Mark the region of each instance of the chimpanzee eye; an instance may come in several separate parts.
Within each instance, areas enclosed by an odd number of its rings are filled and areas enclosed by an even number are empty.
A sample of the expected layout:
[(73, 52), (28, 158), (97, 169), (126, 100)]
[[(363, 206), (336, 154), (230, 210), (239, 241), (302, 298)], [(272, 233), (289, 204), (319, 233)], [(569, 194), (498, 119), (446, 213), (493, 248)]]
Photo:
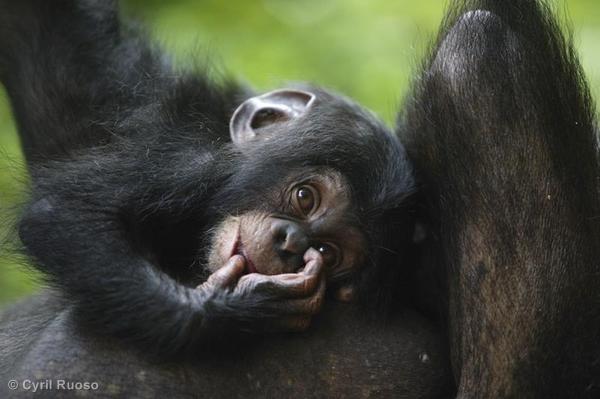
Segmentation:
[(310, 214), (313, 210), (317, 208), (318, 204), (318, 195), (316, 191), (313, 187), (306, 185), (298, 187), (295, 191), (295, 199), (296, 206), (301, 213), (305, 215)]
[(335, 266), (339, 263), (340, 259), (340, 251), (335, 245), (328, 243), (321, 243), (316, 246), (316, 248), (320, 253), (323, 259), (325, 266), (330, 268)]

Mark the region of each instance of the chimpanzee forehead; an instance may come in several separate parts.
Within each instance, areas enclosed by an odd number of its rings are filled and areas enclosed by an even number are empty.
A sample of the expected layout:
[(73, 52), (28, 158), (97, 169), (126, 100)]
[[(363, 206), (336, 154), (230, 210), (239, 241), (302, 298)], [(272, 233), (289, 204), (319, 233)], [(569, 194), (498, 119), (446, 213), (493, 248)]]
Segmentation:
[(340, 110), (337, 105), (324, 107), (323, 112), (304, 117), (295, 124), (282, 124), (279, 131), (269, 135), (267, 139), (258, 140), (239, 152), (232, 173), (232, 183), (244, 187), (272, 187), (288, 177), (294, 170), (325, 167), (335, 170), (345, 177), (353, 192), (364, 207), (379, 206), (373, 202), (388, 196), (387, 191), (395, 192), (404, 188), (412, 190), (412, 171), (402, 147), (386, 128), (365, 118), (355, 116), (344, 118), (340, 117), (348, 110), (345, 106)]
[(308, 112), (297, 118), (269, 125), (256, 130), (256, 139), (249, 141), (242, 146), (232, 146), (233, 157), (229, 163), (230, 171), (226, 185), (218, 189), (215, 198), (218, 207), (226, 211), (252, 208), (264, 200), (264, 194), (279, 186), (295, 174), (305, 174), (317, 170), (333, 170), (344, 178), (358, 218), (377, 222), (372, 212), (383, 212), (402, 203), (414, 187), (412, 169), (402, 146), (398, 140), (384, 124), (371, 113), (347, 98), (319, 89), (302, 87), (315, 95), (315, 101)]
[(347, 179), (336, 170), (330, 167), (298, 167), (287, 172), (285, 178), (281, 180), (281, 184), (285, 186), (294, 185), (305, 183), (314, 183), (323, 184), (341, 191), (346, 190), (348, 187)]
[(281, 165), (290, 164), (294, 166), (307, 164), (331, 166), (336, 168), (348, 162), (354, 162), (357, 168), (356, 160), (368, 160), (363, 156), (367, 154), (371, 156), (364, 166), (372, 167), (377, 164), (381, 154), (386, 154), (385, 147), (390, 145), (391, 132), (373, 116), (356, 105), (339, 100), (328, 102), (317, 102), (305, 115), (293, 120), (270, 126), (260, 132), (259, 139), (249, 143), (242, 151), (246, 155), (244, 163), (270, 163), (274, 160)]

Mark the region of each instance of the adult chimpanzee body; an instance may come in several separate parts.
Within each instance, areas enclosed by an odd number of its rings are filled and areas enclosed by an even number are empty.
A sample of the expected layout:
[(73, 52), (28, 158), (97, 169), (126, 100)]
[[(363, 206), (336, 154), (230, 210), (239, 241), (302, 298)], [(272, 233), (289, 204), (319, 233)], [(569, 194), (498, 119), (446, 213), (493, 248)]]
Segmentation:
[[(454, 389), (443, 339), (433, 324), (412, 310), (403, 313), (384, 325), (365, 322), (363, 311), (354, 305), (327, 302), (310, 329), (297, 334), (259, 336), (245, 348), (238, 345), (225, 353), (221, 350), (192, 362), (152, 362), (124, 342), (81, 330), (72, 317), (72, 305), (66, 304), (50, 293), (21, 304), (2, 319), (0, 334), (0, 377), (4, 383), (0, 386), (1, 398), (28, 397), (21, 385), (15, 392), (8, 391), (7, 382), (13, 378), (21, 384), (24, 380), (40, 381), (44, 379), (98, 382), (99, 389), (89, 392), (92, 397), (152, 398), (166, 396), (177, 398), (329, 398), (343, 397), (436, 398), (450, 397)], [(50, 390), (36, 392), (35, 397), (80, 397), (77, 392)]]
[[(438, 291), (432, 289), (447, 323), (453, 373), (460, 397), (595, 397), (599, 384), (600, 289), (598, 213), (598, 154), (591, 100), (570, 43), (564, 40), (546, 9), (533, 0), (459, 2), (450, 13), (405, 109), (398, 130), (421, 177), (423, 219), (429, 226), (429, 235), (420, 246), (423, 276), (430, 270), (442, 283)], [(29, 375), (89, 379), (102, 374), (110, 378), (105, 387), (115, 393), (132, 392), (151, 397), (157, 394), (217, 396), (248, 396), (247, 388), (257, 397), (289, 394), (289, 386), (311, 387), (311, 392), (293, 391), (301, 397), (345, 396), (432, 397), (449, 396), (440, 338), (410, 312), (397, 316), (385, 327), (369, 325), (342, 304), (338, 311), (327, 306), (314, 330), (292, 337), (268, 337), (243, 350), (244, 359), (232, 373), (233, 360), (227, 356), (216, 362), (206, 358), (198, 365), (163, 366), (148, 362), (136, 353), (124, 350), (122, 340), (104, 338), (84, 329), (72, 315), (76, 305), (53, 296), (41, 307), (37, 302), (11, 311), (4, 320), (3, 377), (25, 378)], [(133, 380), (145, 383), (147, 377), (160, 383), (129, 390)], [(159, 81), (140, 90), (164, 90)], [(137, 124), (155, 110), (141, 110)], [(173, 110), (189, 116), (184, 103)], [(247, 378), (230, 383), (231, 374)], [(411, 331), (428, 334), (416, 339)], [(322, 379), (310, 386), (316, 373)], [(110, 373), (103, 371), (108, 367), (120, 370)], [(252, 373), (258, 369), (266, 380)]]

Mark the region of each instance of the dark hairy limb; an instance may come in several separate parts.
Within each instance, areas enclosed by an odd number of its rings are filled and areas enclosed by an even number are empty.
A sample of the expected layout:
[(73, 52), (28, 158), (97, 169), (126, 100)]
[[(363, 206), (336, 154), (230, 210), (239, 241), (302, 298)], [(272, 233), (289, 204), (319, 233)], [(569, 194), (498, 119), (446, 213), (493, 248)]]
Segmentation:
[(422, 249), (429, 257), (430, 266), (446, 283), (442, 309), (448, 324), (453, 367), (461, 398), (536, 397), (596, 397), (600, 389), (600, 240), (598, 179), (599, 167), (594, 107), (570, 38), (564, 37), (545, 2), (529, 0), (506, 1), (458, 1), (444, 23), (438, 39), (398, 127), (420, 174), (432, 233)]
[[(239, 332), (294, 331), (305, 329), (323, 304), (325, 277), (357, 286), (357, 296), (370, 303), (368, 286), (375, 286), (375, 301), (392, 298), (380, 281), (386, 275), (410, 274), (410, 268), (402, 264), (413, 227), (408, 201), (413, 189), (413, 174), (404, 149), (387, 128), (370, 113), (344, 97), (315, 87), (288, 88), (245, 99), (245, 91), (234, 83), (214, 83), (206, 70), (175, 72), (161, 54), (147, 45), (142, 36), (119, 23), (115, 2), (79, 1), (47, 2), (34, 0), (3, 4), (1, 74), (15, 111), (31, 176), (31, 196), (18, 225), (24, 251), (52, 285), (72, 301), (78, 322), (108, 336), (115, 336), (158, 357), (194, 357), (220, 335)], [(207, 273), (218, 274), (206, 282)]]
[(29, 0), (20, 2), (0, 1), (0, 76), (9, 94), (28, 164), (73, 156), (78, 150), (107, 144), (118, 135), (142, 131), (160, 122), (164, 129), (195, 128), (189, 120), (200, 114), (205, 118), (197, 123), (211, 127), (217, 135), (227, 133), (228, 115), (234, 106), (233, 102), (237, 92), (235, 85), (221, 87), (200, 75), (176, 73), (165, 55), (144, 40), (139, 28), (119, 23), (117, 0), (60, 0), (50, 3), (40, 0)]
[[(66, 1), (48, 2), (33, 0), (21, 2), (1, 2), (0, 75), (11, 99), (32, 178), (32, 197), (19, 226), (20, 238), (39, 269), (77, 305), (73, 313), (83, 323), (164, 356), (194, 356), (195, 350), (215, 335), (215, 327), (235, 326), (238, 330), (262, 331), (266, 329), (296, 330), (305, 328), (309, 319), (319, 308), (323, 297), (321, 257), (311, 255), (313, 266), (296, 276), (295, 286), (286, 276), (244, 276), (236, 289), (208, 283), (195, 288), (202, 272), (190, 270), (201, 230), (209, 223), (203, 205), (213, 183), (230, 170), (212, 157), (214, 146), (229, 139), (229, 117), (244, 91), (233, 84), (216, 84), (202, 74), (175, 73), (163, 55), (147, 44), (135, 30), (119, 23), (115, 1)], [(182, 259), (157, 260), (156, 243)], [(242, 277), (232, 269), (230, 279)]]

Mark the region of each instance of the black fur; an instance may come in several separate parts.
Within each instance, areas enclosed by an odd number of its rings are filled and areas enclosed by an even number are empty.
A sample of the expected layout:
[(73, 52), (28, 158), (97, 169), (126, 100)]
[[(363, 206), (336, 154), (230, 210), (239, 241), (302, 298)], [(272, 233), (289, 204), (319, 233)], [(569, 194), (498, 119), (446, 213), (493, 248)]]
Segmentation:
[[(546, 4), (532, 0), (454, 1), (439, 35), (408, 98), (397, 129), (419, 174), (420, 214), (429, 227), (429, 236), (419, 249), (423, 276), (430, 272), (440, 283), (438, 288), (428, 280), (420, 288), (438, 308), (447, 326), (454, 375), (460, 398), (517, 398), (597, 397), (600, 384), (600, 286), (598, 214), (598, 153), (592, 102), (569, 36), (564, 38)], [(310, 376), (326, 374), (351, 360), (357, 376), (342, 372), (314, 387), (307, 395), (326, 396), (328, 384), (343, 381), (329, 396), (369, 394), (392, 397), (448, 397), (448, 388), (435, 394), (422, 392), (416, 380), (427, 374), (422, 370), (407, 371), (412, 354), (396, 356), (400, 377), (387, 373), (395, 362), (362, 362), (371, 342), (381, 342), (376, 348), (408, 348), (414, 344), (402, 336), (403, 325), (370, 330), (357, 341), (336, 347), (341, 340), (326, 341), (321, 351), (332, 351), (323, 361), (315, 362), (310, 350), (291, 357), (293, 366), (279, 366), (299, 344), (287, 341), (264, 368), (270, 377), (283, 369), (307, 369)], [(68, 357), (68, 371), (76, 377), (100, 375), (105, 368), (122, 367), (121, 341), (109, 341), (106, 348), (73, 333), (68, 305), (64, 322), (47, 325), (38, 344), (15, 345), (9, 350), (20, 352), (12, 358), (23, 376), (41, 368), (49, 375), (64, 376), (65, 370), (55, 370), (54, 364), (65, 365), (62, 347), (72, 345), (75, 355)], [(124, 371), (112, 377), (123, 390), (130, 386), (129, 376), (141, 369), (152, 372), (152, 380), (161, 381), (149, 394), (214, 395), (217, 388), (229, 384), (233, 393), (242, 383), (231, 384), (229, 363), (224, 374), (204, 380), (198, 368), (188, 366), (180, 373), (147, 363), (135, 355), (125, 360)], [(75, 179), (98, 167), (93, 161), (94, 154), (83, 157), (69, 149), (87, 147), (67, 146), (67, 152), (30, 134), (32, 144), (47, 159), (61, 153), (68, 161), (50, 164), (50, 170), (35, 172), (51, 176), (63, 164), (70, 188), (82, 204), (110, 203), (111, 198), (94, 196), (106, 192), (104, 183), (94, 178), (78, 191)], [(179, 190), (163, 197), (149, 189), (144, 195), (150, 205), (119, 214), (124, 219), (157, 214), (164, 209), (192, 209), (184, 194), (195, 193), (198, 187), (175, 174), (166, 177), (156, 171), (158, 178), (176, 182)], [(176, 128), (163, 121), (169, 132), (185, 131), (200, 112), (187, 103), (178, 94), (168, 87), (179, 79), (168, 79), (152, 95), (142, 94), (145, 99), (168, 94), (174, 98), (167, 121), (189, 121)], [(156, 129), (151, 119), (159, 113), (151, 106), (128, 117), (127, 129)], [(130, 137), (118, 137), (122, 151), (113, 153), (112, 164), (122, 162), (123, 171), (135, 166), (127, 150)], [(5, 38), (24, 41), (26, 30), (6, 30), (13, 25), (1, 23), (2, 59), (7, 60)], [(373, 385), (363, 379), (371, 374), (391, 377), (383, 381), (397, 390), (364, 391)], [(236, 89), (210, 104), (220, 104), (225, 119), (237, 100)], [(5, 331), (11, 342), (22, 342), (25, 335), (14, 322)], [(339, 323), (350, 331), (341, 337), (350, 338), (361, 322), (352, 316)], [(184, 375), (194, 382), (215, 382), (206, 391), (190, 388)], [(173, 171), (186, 171), (189, 164), (171, 159)], [(156, 159), (151, 133), (144, 149), (149, 149), (149, 159)], [(266, 346), (260, 353), (259, 364), (274, 353)], [(14, 102), (15, 112), (40, 111), (44, 108), (21, 108)], [(286, 385), (278, 380), (272, 392), (284, 393)], [(63, 337), (58, 354), (55, 342), (43, 337)], [(224, 133), (225, 126), (215, 122), (210, 131)], [(399, 341), (382, 339), (391, 328)], [(35, 32), (40, 21), (21, 22)], [(107, 155), (109, 147), (96, 146), (99, 155)], [(24, 54), (15, 57), (26, 64), (33, 61)], [(105, 98), (106, 109), (121, 101), (118, 96), (113, 103)], [(135, 241), (130, 244), (140, 252), (145, 248)], [(2, 62), (4, 78), (11, 66)], [(239, 374), (255, 370), (253, 362)], [(248, 396), (265, 396), (265, 392), (253, 391)], [(119, 236), (112, 236), (115, 244), (124, 245)], [(186, 214), (165, 215), (169, 221)], [(129, 52), (118, 60), (133, 60)], [(86, 121), (106, 121), (98, 115)], [(23, 32), (23, 39), (14, 38), (14, 32)], [(0, 19), (12, 15), (1, 9)], [(141, 171), (139, 186), (147, 184)], [(314, 345), (315, 336), (302, 342)], [(326, 359), (332, 367), (319, 368)], [(12, 68), (16, 71), (27, 70), (25, 65)], [(136, 290), (128, 293), (137, 302)], [(85, 13), (97, 17), (103, 12)], [(89, 226), (78, 227), (89, 233)]]
[(207, 297), (192, 288), (200, 282), (204, 244), (198, 256), (199, 241), (223, 216), (261, 207), (267, 190), (295, 169), (327, 166), (335, 168), (349, 179), (355, 206), (354, 218), (369, 240), (368, 266), (359, 281), (364, 285), (382, 285), (401, 270), (396, 264), (404, 249), (398, 242), (409, 243), (412, 226), (405, 202), (412, 190), (412, 170), (401, 145), (379, 121), (350, 101), (315, 88), (320, 106), (284, 135), (241, 153), (230, 142), (228, 124), (232, 111), (249, 94), (234, 82), (215, 83), (203, 72), (176, 72), (165, 57), (146, 43), (140, 34), (119, 24), (114, 3), (79, 1), (31, 1), (7, 6), (2, 18), (2, 78), (11, 99), (32, 178), (31, 202), (23, 215), (19, 228), (21, 240), (38, 268), (76, 304), (76, 314), (83, 324), (134, 343), (146, 351), (168, 356), (185, 354), (207, 339), (208, 326), (216, 317), (223, 322), (259, 317), (249, 298), (233, 304), (224, 297)]
[(438, 39), (408, 101), (398, 129), (420, 176), (425, 211), (433, 232), (423, 248), (425, 263), (442, 280), (441, 310), (447, 322), (454, 371), (461, 398), (506, 397), (597, 397), (600, 387), (600, 226), (597, 221), (600, 210), (598, 187), (599, 164), (594, 106), (570, 37), (564, 37), (546, 3), (532, 0), (506, 1), (457, 1), (444, 22)]

